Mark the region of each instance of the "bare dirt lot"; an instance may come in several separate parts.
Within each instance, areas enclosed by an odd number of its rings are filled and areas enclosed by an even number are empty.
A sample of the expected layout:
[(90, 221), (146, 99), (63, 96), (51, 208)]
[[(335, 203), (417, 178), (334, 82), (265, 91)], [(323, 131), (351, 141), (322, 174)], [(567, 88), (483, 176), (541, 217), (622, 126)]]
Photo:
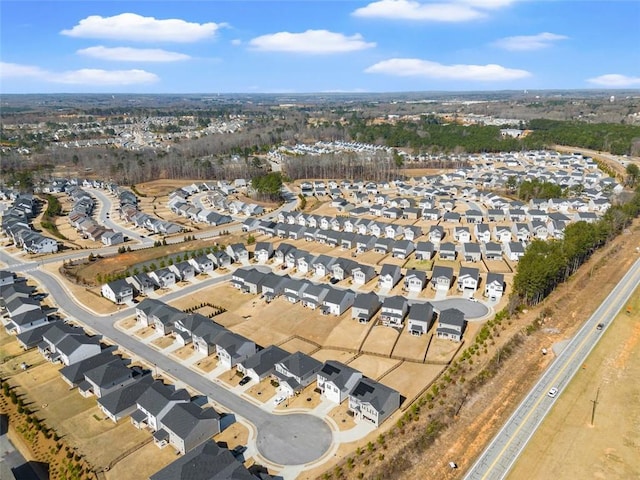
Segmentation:
[[(522, 478), (541, 479), (554, 478), (632, 479), (640, 477), (640, 381), (640, 290), (635, 292), (632, 304), (634, 314), (621, 313), (603, 335), (601, 340), (588, 359), (586, 365), (557, 399), (551, 412), (544, 421), (516, 463), (508, 478), (514, 480)], [(593, 402), (597, 396), (598, 401), (592, 426)]]

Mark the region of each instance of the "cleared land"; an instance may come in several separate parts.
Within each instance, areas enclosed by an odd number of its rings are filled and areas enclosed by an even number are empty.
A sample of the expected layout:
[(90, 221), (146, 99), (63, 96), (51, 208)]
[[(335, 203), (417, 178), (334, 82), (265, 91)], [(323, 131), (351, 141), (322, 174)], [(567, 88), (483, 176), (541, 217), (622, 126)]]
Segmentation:
[[(556, 401), (552, 410), (540, 427), (515, 465), (508, 478), (517, 479), (526, 477), (532, 479), (565, 478), (624, 479), (638, 478), (640, 471), (640, 354), (640, 291), (636, 291), (632, 302), (633, 314), (620, 313), (587, 360), (586, 368), (580, 371)], [(593, 402), (597, 396), (598, 401), (592, 426)]]

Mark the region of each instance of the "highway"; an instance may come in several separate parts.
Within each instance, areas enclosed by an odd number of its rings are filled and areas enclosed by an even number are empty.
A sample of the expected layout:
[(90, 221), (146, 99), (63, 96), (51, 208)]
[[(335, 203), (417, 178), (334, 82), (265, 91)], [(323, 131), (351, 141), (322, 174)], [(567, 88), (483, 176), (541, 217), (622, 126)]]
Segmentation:
[[(581, 368), (588, 356), (610, 324), (627, 302), (640, 283), (640, 258), (633, 265), (627, 273), (548, 368), (495, 437), (466, 474), (465, 480), (499, 480), (504, 479), (540, 424), (551, 409), (553, 404), (574, 376)], [(556, 387), (559, 391), (554, 399), (546, 395), (552, 387)], [(599, 323), (605, 324), (601, 331), (596, 328)]]

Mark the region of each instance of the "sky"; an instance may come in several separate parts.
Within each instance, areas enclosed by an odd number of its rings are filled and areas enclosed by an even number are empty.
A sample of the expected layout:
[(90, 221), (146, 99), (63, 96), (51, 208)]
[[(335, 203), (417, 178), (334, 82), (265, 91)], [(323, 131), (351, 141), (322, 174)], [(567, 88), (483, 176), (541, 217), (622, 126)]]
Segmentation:
[(298, 0), (100, 1), (88, 0), (62, 1), (0, 0), (0, 93), (277, 93), (532, 90), (551, 89), (607, 89), (640, 88), (640, 0), (379, 0), (367, 1), (333, 0)]

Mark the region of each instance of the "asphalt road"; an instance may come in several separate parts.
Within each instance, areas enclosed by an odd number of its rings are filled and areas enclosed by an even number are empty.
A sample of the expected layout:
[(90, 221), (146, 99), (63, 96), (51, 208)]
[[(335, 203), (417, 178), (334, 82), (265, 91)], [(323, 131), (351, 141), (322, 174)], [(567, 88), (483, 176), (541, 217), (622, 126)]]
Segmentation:
[[(555, 401), (581, 367), (605, 331), (621, 309), (627, 304), (628, 300), (640, 283), (640, 258), (633, 265), (627, 273), (549, 367), (486, 449), (465, 476), (465, 480), (500, 480), (506, 477), (511, 468), (540, 424), (551, 409)], [(552, 387), (556, 387), (559, 391), (554, 399), (546, 395)], [(601, 323), (605, 324), (601, 332), (595, 328)]]

